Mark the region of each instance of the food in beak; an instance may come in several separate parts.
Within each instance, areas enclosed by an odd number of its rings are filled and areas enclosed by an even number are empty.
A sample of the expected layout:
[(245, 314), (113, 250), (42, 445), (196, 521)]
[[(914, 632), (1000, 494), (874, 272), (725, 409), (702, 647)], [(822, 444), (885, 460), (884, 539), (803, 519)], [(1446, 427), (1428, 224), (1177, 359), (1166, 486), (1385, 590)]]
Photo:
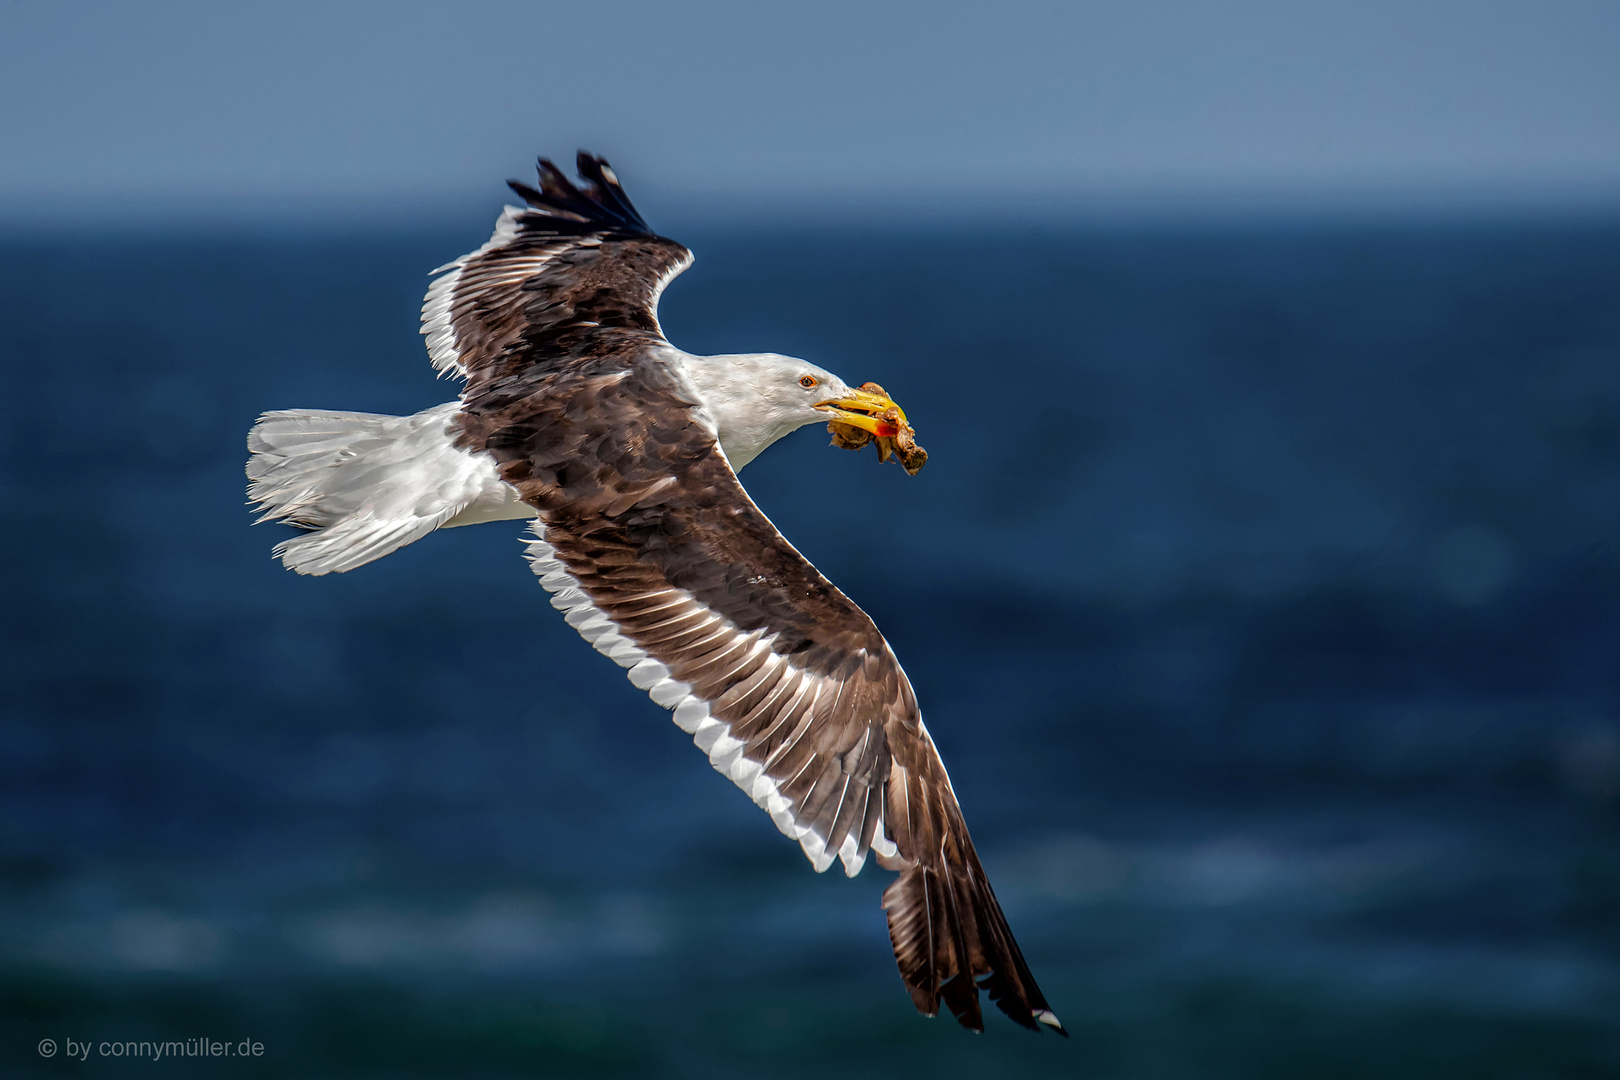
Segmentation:
[[(915, 431), (908, 423), (902, 410), (890, 400), (881, 386), (868, 382), (848, 399), (828, 403), (841, 418), (830, 421), (828, 428), (834, 446), (856, 451), (875, 441), (881, 463), (896, 458), (909, 475), (916, 475), (927, 461), (927, 452), (915, 442)], [(855, 422), (843, 419), (849, 415)]]

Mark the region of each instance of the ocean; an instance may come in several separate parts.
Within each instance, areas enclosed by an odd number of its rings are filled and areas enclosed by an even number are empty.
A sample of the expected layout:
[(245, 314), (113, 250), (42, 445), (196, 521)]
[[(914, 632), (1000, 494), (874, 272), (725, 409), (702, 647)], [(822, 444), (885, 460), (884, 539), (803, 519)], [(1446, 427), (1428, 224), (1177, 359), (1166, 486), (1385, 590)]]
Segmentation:
[[(454, 394), (430, 372), (416, 322), (429, 270), (483, 241), (483, 221), (411, 224), (394, 232), (0, 236), (0, 355), (10, 388), (0, 401), (5, 688), (0, 743), (0, 1065), (11, 1076), (502, 1077), (930, 1076), (1592, 1078), (1620, 1072), (1620, 225), (1540, 222), (1276, 224), (695, 227), (680, 234), (699, 260), (664, 296), (663, 327), (690, 352), (779, 350), (888, 388), (932, 455), (919, 476), (829, 447), (819, 427), (795, 433), (743, 472), (749, 491), (795, 545), (876, 619), (907, 669), (1023, 953), (1073, 1038), (1034, 1036), (991, 1011), (982, 1037), (914, 1013), (894, 968), (878, 898), (889, 874), (818, 875), (667, 718), (559, 619), (520, 556), (520, 522), (446, 531), (348, 575), (302, 579), (279, 568), (268, 549), (291, 530), (250, 524), (242, 472), (245, 432), (259, 411), (296, 406), (411, 413)], [(231, 1055), (136, 1063), (169, 1039), (228, 1045)]]

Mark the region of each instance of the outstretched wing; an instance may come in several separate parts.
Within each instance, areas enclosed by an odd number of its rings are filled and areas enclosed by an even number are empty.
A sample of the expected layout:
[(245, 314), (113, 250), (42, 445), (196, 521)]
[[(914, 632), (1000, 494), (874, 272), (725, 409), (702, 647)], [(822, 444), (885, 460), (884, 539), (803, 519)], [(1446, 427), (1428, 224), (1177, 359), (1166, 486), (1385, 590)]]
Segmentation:
[(898, 661), (870, 619), (796, 552), (750, 500), (727, 462), (655, 320), (658, 294), (692, 259), (685, 248), (650, 233), (602, 160), (581, 153), (582, 192), (542, 160), (540, 191), (514, 184), (529, 205), (505, 213), (488, 245), (451, 265), (429, 292), (423, 322), (436, 365), (464, 376), (458, 447), (492, 455), (502, 476), (538, 514), (529, 558), (556, 606), (593, 646), (620, 664), (731, 779), (799, 843), (819, 872), (841, 858), (848, 875), (858, 873), (869, 851), (901, 875), (883, 894), (899, 968), (917, 1008), (933, 1016), (943, 1001), (968, 1028), (981, 1029), (980, 988), (1019, 1024), (1060, 1028), (1023, 960), (972, 846), (953, 792)]
[(541, 355), (554, 362), (612, 351), (632, 339), (663, 339), (655, 314), (663, 288), (693, 261), (686, 247), (654, 234), (629, 201), (607, 161), (581, 151), (576, 163), (584, 187), (576, 187), (548, 159), (539, 160), (539, 189), (514, 181), (508, 183), (527, 205), (506, 207), (488, 243), (439, 269), (422, 306), (422, 328), (435, 369), (464, 377), (475, 367), (488, 374), (526, 369)]
[(461, 418), (464, 445), (493, 453), (502, 474), (538, 512), (530, 559), (555, 605), (593, 646), (621, 665), (727, 775), (795, 839), (819, 871), (839, 858), (852, 876), (871, 850), (900, 876), (883, 895), (898, 964), (916, 1006), (932, 1016), (943, 1001), (966, 1027), (981, 1029), (979, 988), (1020, 1024), (1059, 1027), (1018, 949), (974, 850), (952, 790), (901, 667), (871, 619), (800, 556), (748, 498), (685, 391), (679, 369), (660, 358), (666, 347), (652, 346), (631, 357), (580, 364), (526, 380), (528, 395), (490, 390), (474, 372)]

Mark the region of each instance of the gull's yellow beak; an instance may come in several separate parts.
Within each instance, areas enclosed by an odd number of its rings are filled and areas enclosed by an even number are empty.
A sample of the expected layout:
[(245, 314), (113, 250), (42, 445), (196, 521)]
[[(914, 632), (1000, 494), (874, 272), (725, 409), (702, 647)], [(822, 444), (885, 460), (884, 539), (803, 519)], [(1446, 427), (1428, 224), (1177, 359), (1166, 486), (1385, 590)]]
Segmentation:
[(904, 411), (888, 397), (880, 386), (870, 382), (857, 389), (851, 390), (843, 397), (825, 402), (815, 407), (828, 413), (830, 420), (867, 431), (880, 438), (891, 438), (898, 435), (906, 418)]

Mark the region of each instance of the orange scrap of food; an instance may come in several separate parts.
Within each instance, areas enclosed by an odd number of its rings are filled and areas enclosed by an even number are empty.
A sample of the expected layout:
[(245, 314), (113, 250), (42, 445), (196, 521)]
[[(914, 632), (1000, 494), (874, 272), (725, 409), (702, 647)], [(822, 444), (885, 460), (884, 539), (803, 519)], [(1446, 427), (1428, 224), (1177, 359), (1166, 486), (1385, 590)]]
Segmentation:
[[(928, 456), (926, 451), (916, 443), (914, 430), (900, 415), (898, 408), (892, 407), (875, 416), (882, 434), (874, 434), (864, 429), (835, 421), (829, 423), (828, 430), (832, 437), (832, 444), (841, 448), (858, 451), (871, 442), (876, 442), (880, 462), (887, 462), (892, 457), (896, 458), (909, 475), (916, 475), (926, 462)], [(861, 389), (888, 397), (881, 386), (868, 381)]]

